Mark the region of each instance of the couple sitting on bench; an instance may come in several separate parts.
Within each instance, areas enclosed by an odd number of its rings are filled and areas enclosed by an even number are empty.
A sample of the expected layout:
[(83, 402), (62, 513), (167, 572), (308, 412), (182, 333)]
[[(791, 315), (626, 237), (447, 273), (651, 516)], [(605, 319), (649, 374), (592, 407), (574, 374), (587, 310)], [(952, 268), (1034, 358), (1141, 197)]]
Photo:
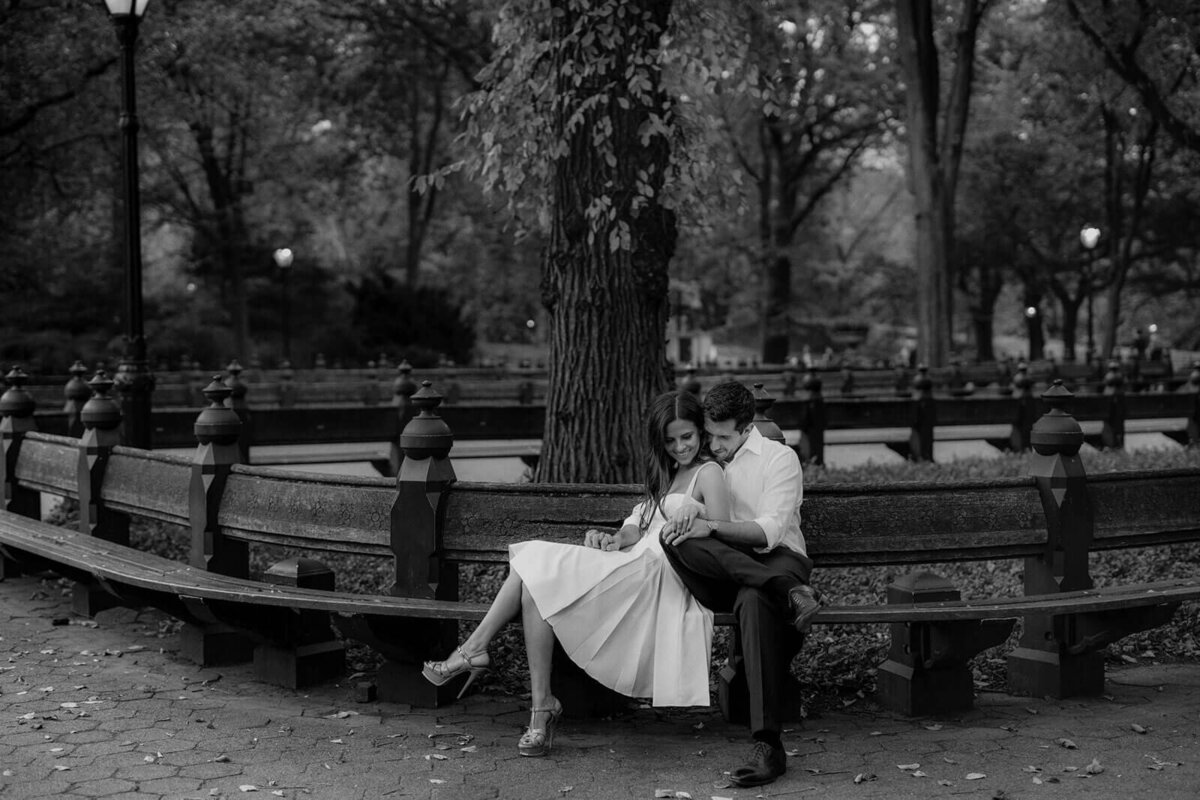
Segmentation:
[(780, 714), (790, 661), (820, 606), (809, 584), (811, 567), (799, 526), (803, 484), (799, 459), (790, 448), (764, 438), (753, 425), (754, 395), (743, 385), (730, 381), (715, 386), (701, 402), (687, 392), (671, 391), (654, 399), (645, 421), (645, 496), (618, 531), (587, 530), (583, 546), (534, 541), (511, 546), (510, 572), (484, 619), (447, 660), (426, 663), (423, 674), (437, 686), (469, 674), (464, 690), (489, 666), (488, 644), (505, 624), (521, 614), (531, 679), (532, 719), (518, 746), (521, 756), (549, 754), (563, 708), (549, 688), (554, 639), (579, 666), (600, 683), (630, 697), (650, 697), (655, 706), (708, 706), (713, 613), (733, 611), (738, 623), (750, 697), (750, 724), (755, 745), (748, 763), (732, 771), (733, 784), (750, 787), (772, 782), (786, 771)]

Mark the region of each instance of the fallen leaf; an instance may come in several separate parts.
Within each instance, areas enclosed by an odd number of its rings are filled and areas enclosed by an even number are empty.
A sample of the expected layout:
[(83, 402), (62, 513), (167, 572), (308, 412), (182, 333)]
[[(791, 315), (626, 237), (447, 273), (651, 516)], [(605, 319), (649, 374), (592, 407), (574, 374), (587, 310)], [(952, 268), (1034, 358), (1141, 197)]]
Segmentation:
[(956, 760), (948, 757), (943, 757), (943, 761), (948, 764), (956, 764), (960, 763)]
[(674, 794), (673, 790), (663, 789), (657, 789), (654, 794), (655, 798), (671, 798)]
[(685, 791), (677, 791), (674, 793), (674, 797), (677, 800), (692, 800), (692, 795)]
[(442, 784), (446, 782), (442, 779), (432, 778), (428, 781), (433, 784)]
[(911, 764), (898, 764), (897, 768), (901, 770), (914, 770), (920, 767), (920, 763), (913, 763)]
[(1041, 785), (1045, 782), (1036, 775), (1032, 777), (1032, 783), (1035, 785)]
[(359, 714), (359, 712), (353, 711), (343, 710), (327, 716), (324, 718), (331, 719), (342, 719)]
[(1041, 773), (1041, 768), (1034, 766), (1030, 765), (1023, 768), (1023, 772), (1036, 773)]
[(912, 777), (916, 777), (920, 778), (923, 777), (927, 777), (926, 773), (920, 770), (916, 770), (911, 773)]
[(238, 787), (240, 791), (245, 793), (258, 791), (258, 787), (254, 785), (249, 784), (245, 784)]
[(285, 796), (285, 792), (282, 790), (274, 790), (270, 793), (275, 796), (281, 797)]
[(948, 787), (953, 785), (951, 781), (943, 779), (937, 781), (938, 785)]
[(477, 745), (471, 745), (466, 747), (460, 748), (460, 751), (466, 753), (473, 753), (477, 751)]
[(876, 775), (872, 773), (860, 773), (855, 776), (853, 781), (856, 785), (864, 782), (873, 781), (877, 779)]
[(225, 754), (221, 754), (212, 760), (216, 762), (225, 763), (230, 762), (230, 757)]
[(1136, 723), (1131, 724), (1131, 729), (1135, 732), (1139, 734), (1145, 734), (1148, 732), (1146, 728)]
[(1036, 708), (1028, 707), (1024, 708), (1029, 714), (1033, 715), (1037, 715), (1039, 712)]
[(66, 771), (70, 769), (70, 767), (65, 765), (54, 765), (54, 769), (57, 771)]
[(1071, 740), (1066, 738), (1060, 738), (1055, 741), (1062, 747), (1068, 749), (1076, 749), (1077, 745)]
[(977, 780), (982, 779), (987, 777), (985, 773), (974, 772), (968, 773), (965, 777), (966, 780)]
[(565, 794), (573, 790), (574, 787), (571, 785), (567, 785), (559, 788), (558, 791), (561, 794)]
[(927, 730), (934, 731), (938, 731), (942, 730), (944, 726), (939, 723), (933, 723), (924, 726)]
[(1099, 762), (1098, 758), (1094, 758), (1086, 768), (1087, 774), (1094, 775), (1100, 774), (1104, 772), (1104, 768)]

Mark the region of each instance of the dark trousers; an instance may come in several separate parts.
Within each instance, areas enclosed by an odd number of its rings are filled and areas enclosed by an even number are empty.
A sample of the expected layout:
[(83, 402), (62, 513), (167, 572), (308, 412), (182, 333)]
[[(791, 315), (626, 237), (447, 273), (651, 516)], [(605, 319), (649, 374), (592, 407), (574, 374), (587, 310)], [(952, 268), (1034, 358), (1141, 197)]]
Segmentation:
[(663, 544), (663, 550), (672, 566), (698, 602), (715, 612), (733, 612), (737, 621), (749, 698), (751, 732), (781, 733), (783, 723), (783, 705), (791, 660), (804, 640), (792, 626), (785, 591), (797, 583), (809, 584), (812, 566), (811, 560), (793, 551), (780, 547), (764, 554), (709, 538), (688, 539), (678, 545)]

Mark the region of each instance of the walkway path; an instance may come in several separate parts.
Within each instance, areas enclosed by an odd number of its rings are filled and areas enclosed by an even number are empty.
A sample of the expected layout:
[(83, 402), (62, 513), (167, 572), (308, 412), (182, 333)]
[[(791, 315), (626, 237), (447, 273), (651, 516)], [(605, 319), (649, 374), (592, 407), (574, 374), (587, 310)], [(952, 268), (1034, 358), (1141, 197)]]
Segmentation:
[(372, 798), (609, 800), (613, 798), (889, 798), (1125, 798), (1139, 795), (1161, 800), (1194, 800), (1200, 792), (1200, 664), (1138, 666), (1118, 670), (1102, 699), (1051, 701), (984, 693), (972, 713), (941, 719), (910, 719), (858, 708), (810, 720), (784, 737), (792, 756), (786, 777), (757, 791), (730, 787), (724, 774), (748, 753), (745, 733), (710, 711), (635, 711), (627, 719), (567, 722), (549, 759), (520, 759), (514, 746), (526, 718), (515, 698), (470, 696), (461, 704), (434, 711), (356, 702), (349, 681), (295, 693), (253, 681), (249, 668), (199, 669), (177, 658), (174, 624), (156, 612), (106, 611), (93, 622), (72, 617), (62, 583), (23, 576), (0, 583), (0, 798), (315, 798)]

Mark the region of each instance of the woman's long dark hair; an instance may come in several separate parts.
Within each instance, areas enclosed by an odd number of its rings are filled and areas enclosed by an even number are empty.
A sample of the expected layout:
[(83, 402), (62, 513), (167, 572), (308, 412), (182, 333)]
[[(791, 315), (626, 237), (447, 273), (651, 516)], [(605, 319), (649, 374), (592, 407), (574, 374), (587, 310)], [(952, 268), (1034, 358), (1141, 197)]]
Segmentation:
[(693, 422), (700, 437), (698, 460), (705, 456), (704, 437), (704, 414), (700, 399), (687, 392), (676, 390), (661, 394), (652, 401), (647, 412), (645, 422), (645, 452), (644, 483), (647, 502), (638, 525), (643, 531), (647, 528), (655, 510), (661, 510), (661, 503), (672, 483), (678, 464), (666, 451), (666, 427), (675, 420)]

